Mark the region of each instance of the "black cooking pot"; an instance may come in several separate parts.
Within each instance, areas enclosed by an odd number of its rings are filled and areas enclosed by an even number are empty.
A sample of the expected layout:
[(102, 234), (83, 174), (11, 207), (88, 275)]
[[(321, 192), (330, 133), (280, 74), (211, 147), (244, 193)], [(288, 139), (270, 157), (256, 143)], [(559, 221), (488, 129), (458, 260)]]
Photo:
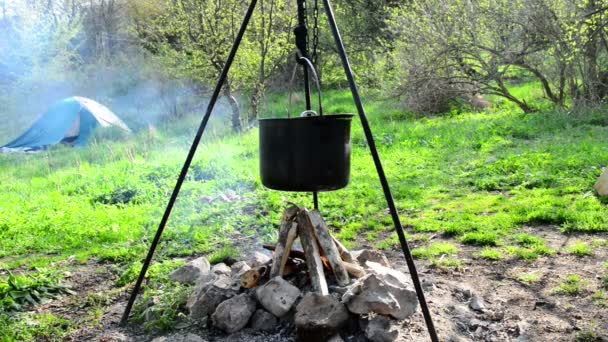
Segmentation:
[(276, 190), (306, 192), (336, 190), (344, 187), (348, 184), (350, 176), (350, 158), (351, 154), (350, 131), (353, 114), (337, 114), (331, 115), (291, 118), (263, 119), (259, 120), (260, 148), (260, 163), (261, 179), (264, 186)]

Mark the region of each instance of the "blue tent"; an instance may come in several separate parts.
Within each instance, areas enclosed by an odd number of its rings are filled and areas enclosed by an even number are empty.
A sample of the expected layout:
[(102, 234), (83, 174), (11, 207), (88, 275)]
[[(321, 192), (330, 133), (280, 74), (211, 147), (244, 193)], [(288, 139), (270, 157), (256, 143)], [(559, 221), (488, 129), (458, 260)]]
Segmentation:
[(107, 127), (112, 126), (116, 126), (130, 133), (130, 129), (122, 121), (106, 107), (90, 99), (79, 97), (70, 97), (54, 104), (25, 132), (22, 135), (11, 142), (3, 146), (5, 149), (17, 149), (34, 150), (44, 148), (50, 145), (62, 143), (78, 146), (83, 146), (87, 144), (88, 140), (94, 131), (98, 126)]

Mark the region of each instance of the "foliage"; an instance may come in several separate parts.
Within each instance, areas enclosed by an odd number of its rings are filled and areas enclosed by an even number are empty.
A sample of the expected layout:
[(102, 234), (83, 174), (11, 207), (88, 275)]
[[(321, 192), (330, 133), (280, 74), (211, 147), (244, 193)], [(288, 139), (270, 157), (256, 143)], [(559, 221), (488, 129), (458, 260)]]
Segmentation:
[(49, 314), (22, 314), (22, 316), (15, 316), (0, 314), (0, 336), (7, 341), (40, 341), (59, 342), (64, 340), (64, 336), (68, 334), (74, 327), (74, 323), (62, 318)]
[(580, 275), (570, 275), (564, 279), (561, 283), (559, 283), (557, 287), (552, 290), (552, 294), (557, 294), (574, 296), (580, 294), (582, 289), (582, 281)]
[(500, 250), (496, 249), (489, 248), (485, 247), (478, 255), (478, 257), (486, 260), (495, 261), (502, 260), (504, 257)]
[[(189, 295), (191, 291), (191, 287), (178, 284), (173, 284), (170, 286), (147, 290), (139, 303), (134, 307), (134, 320), (141, 323), (145, 321), (144, 329), (148, 331), (165, 331), (172, 330), (179, 319), (184, 318), (185, 306)], [(146, 304), (153, 303), (149, 305)]]
[(400, 38), (396, 42), (402, 76), (396, 83), (407, 94), (414, 94), (424, 88), (424, 84), (442, 84), (442, 90), (454, 87), (455, 91), (443, 93), (443, 101), (449, 101), (454, 95), (469, 96), (477, 92), (496, 95), (514, 103), (525, 112), (537, 111), (539, 107), (511, 91), (509, 85), (510, 80), (536, 80), (549, 103), (559, 106), (567, 106), (572, 103), (596, 103), (606, 95), (606, 89), (603, 85), (606, 71), (605, 57), (608, 51), (601, 42), (606, 33), (604, 29), (606, 22), (605, 12), (608, 8), (604, 1), (556, 2), (541, 0), (522, 0), (505, 2), (498, 0), (474, 1), (457, 1), (435, 0), (431, 1), (415, 1), (394, 11), (393, 28)]
[(541, 278), (539, 274), (534, 272), (529, 272), (531, 273), (524, 273), (517, 275), (517, 280), (527, 284), (532, 284), (538, 282)]
[(579, 240), (580, 241), (576, 241), (566, 249), (567, 252), (578, 257), (583, 257), (593, 255), (593, 250), (591, 246), (587, 243)]
[(20, 311), (31, 305), (35, 305), (52, 298), (53, 299), (65, 294), (74, 294), (70, 287), (60, 284), (59, 279), (55, 276), (41, 272), (34, 275), (25, 275), (23, 276), (15, 275), (8, 270), (8, 277), (4, 280), (0, 282), (0, 314), (12, 311)]
[(238, 256), (238, 254), (237, 250), (233, 247), (229, 245), (228, 245), (212, 253), (209, 258), (209, 262), (212, 264), (215, 264), (223, 262), (227, 259), (229, 258), (233, 258)]
[(460, 240), (462, 243), (480, 246), (496, 246), (500, 244), (499, 238), (497, 234), (493, 232), (471, 232), (465, 234)]
[(462, 261), (456, 258), (452, 257), (447, 257), (443, 258), (433, 259), (431, 263), (432, 266), (443, 270), (455, 269), (459, 269), (463, 267), (463, 265)]

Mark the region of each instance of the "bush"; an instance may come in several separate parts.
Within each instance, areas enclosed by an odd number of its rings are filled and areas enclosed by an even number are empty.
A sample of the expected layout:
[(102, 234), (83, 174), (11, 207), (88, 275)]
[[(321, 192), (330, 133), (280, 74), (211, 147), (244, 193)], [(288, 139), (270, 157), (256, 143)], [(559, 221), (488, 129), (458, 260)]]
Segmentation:
[(420, 115), (429, 114), (437, 114), (449, 112), (455, 106), (459, 106), (459, 99), (463, 97), (464, 92), (446, 80), (438, 78), (427, 77), (419, 77), (418, 80), (411, 83), (408, 87), (405, 93), (406, 97), (405, 104), (408, 109)]

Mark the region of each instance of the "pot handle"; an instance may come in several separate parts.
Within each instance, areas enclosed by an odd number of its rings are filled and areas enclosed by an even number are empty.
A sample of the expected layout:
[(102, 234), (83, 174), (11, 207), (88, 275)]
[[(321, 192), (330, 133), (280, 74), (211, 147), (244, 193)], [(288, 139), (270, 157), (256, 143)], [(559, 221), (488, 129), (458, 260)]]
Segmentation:
[[(319, 115), (323, 117), (323, 111), (321, 90), (319, 78), (314, 66), (311, 61), (307, 58), (301, 55), (300, 51), (298, 49), (297, 54), (297, 60), (301, 61), (308, 67), (311, 72), (313, 76), (314, 82), (316, 86), (318, 95)], [(292, 117), (291, 116), (292, 99), (292, 95), (293, 85), (297, 69), (297, 64), (294, 68), (290, 82), (290, 90), (288, 100), (289, 98), (288, 114), (288, 118)]]

